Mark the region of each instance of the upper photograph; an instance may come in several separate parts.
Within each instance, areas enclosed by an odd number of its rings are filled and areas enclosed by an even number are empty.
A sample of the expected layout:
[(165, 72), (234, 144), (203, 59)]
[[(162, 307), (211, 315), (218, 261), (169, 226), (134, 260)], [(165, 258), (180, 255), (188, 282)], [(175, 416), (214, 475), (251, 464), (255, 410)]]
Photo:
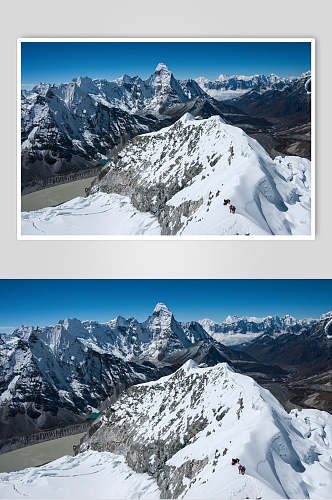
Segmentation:
[(314, 39), (54, 39), (19, 39), (18, 44), (18, 137), (17, 141), (18, 189), (17, 235), (20, 239), (315, 239), (314, 187), (314, 130), (315, 64)]

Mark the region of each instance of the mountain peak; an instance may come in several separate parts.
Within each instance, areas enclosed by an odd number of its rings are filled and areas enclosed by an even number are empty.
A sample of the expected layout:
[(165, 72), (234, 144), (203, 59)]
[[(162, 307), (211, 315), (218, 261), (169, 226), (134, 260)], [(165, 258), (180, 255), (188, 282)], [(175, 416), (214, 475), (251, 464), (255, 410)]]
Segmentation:
[(189, 122), (195, 121), (195, 118), (191, 113), (187, 112), (178, 120), (180, 123), (185, 124)]
[(163, 71), (170, 73), (172, 72), (170, 71), (165, 63), (160, 62), (155, 69), (155, 73)]
[(171, 312), (165, 304), (161, 302), (158, 302), (155, 307), (153, 313), (158, 313), (162, 311), (162, 312), (171, 313)]
[(236, 315), (228, 315), (225, 320), (225, 323), (232, 323), (237, 322), (240, 318)]
[(190, 359), (184, 363), (177, 371), (179, 372), (182, 371), (186, 374), (188, 374), (190, 371), (199, 369), (199, 367), (197, 363), (194, 360)]

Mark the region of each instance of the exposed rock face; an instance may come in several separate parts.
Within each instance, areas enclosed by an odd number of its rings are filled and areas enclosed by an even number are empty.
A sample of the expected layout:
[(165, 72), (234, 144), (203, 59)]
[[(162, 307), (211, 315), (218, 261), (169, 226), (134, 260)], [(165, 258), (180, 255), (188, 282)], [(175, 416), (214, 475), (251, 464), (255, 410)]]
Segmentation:
[[(203, 469), (208, 462), (208, 457), (198, 460), (194, 459), (186, 461), (180, 468), (166, 464), (176, 453), (197, 439), (197, 435), (205, 429), (209, 422), (204, 410), (199, 414), (197, 410), (204, 396), (204, 392), (207, 381), (206, 377), (188, 377), (187, 371), (193, 364), (189, 362), (169, 379), (163, 379), (152, 385), (143, 385), (132, 387), (123, 394), (118, 402), (107, 410), (102, 420), (95, 425), (96, 432), (92, 427), (88, 440), (81, 445), (80, 451), (91, 449), (101, 451), (109, 451), (125, 455), (128, 465), (138, 472), (146, 472), (156, 476), (161, 492), (161, 498), (177, 498), (185, 489), (186, 478), (194, 479), (197, 473)], [(151, 435), (143, 435), (138, 429), (147, 429), (150, 425)], [(187, 412), (191, 410), (197, 414), (189, 419)]]
[(97, 165), (101, 159), (106, 157), (115, 146), (123, 144), (129, 139), (139, 134), (153, 130), (157, 130), (166, 124), (152, 117), (148, 118), (129, 113), (123, 110), (111, 106), (104, 102), (94, 100), (91, 95), (83, 92), (76, 82), (72, 84), (73, 94), (70, 100), (66, 94), (62, 95), (61, 88), (50, 88), (44, 96), (35, 91), (22, 98), (22, 178), (23, 184), (32, 180), (47, 177), (59, 172), (63, 173), (75, 171)]
[(172, 371), (166, 367), (123, 360), (104, 350), (74, 337), (67, 331), (60, 332), (59, 343), (52, 347), (47, 330), (31, 329), (30, 333), (23, 336), (19, 331), (10, 338), (1, 336), (0, 391), (0, 405), (1, 439), (13, 436), (29, 434), (38, 430), (67, 425), (85, 420), (91, 409), (100, 407), (101, 403), (107, 399), (115, 399), (123, 389), (134, 384), (157, 378)]

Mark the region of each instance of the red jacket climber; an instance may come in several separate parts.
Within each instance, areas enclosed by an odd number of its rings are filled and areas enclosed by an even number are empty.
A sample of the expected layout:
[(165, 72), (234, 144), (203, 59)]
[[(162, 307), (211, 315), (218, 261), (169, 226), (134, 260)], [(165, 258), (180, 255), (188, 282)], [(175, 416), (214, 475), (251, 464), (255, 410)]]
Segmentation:
[(230, 213), (232, 213), (233, 207), (233, 205), (230, 205), (229, 207)]
[(238, 466), (239, 474), (243, 473), (242, 472), (242, 465), (240, 465)]

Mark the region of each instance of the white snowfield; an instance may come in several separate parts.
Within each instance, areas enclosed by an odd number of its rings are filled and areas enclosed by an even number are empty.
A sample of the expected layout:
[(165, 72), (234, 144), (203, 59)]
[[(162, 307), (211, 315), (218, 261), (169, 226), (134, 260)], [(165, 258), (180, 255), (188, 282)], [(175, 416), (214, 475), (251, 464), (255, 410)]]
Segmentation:
[(0, 499), (28, 498), (44, 500), (58, 499), (63, 500), (113, 500), (130, 499), (155, 500), (159, 498), (159, 490), (154, 479), (146, 474), (139, 474), (131, 470), (125, 462), (124, 457), (105, 452), (92, 452), (83, 453), (76, 457), (66, 456), (41, 467), (31, 468), (16, 472), (0, 474)]
[[(213, 500), (310, 498), (317, 500), (331, 499), (332, 486), (332, 415), (316, 410), (293, 410), (288, 414), (270, 392), (262, 388), (250, 377), (233, 372), (226, 363), (209, 368), (200, 368), (192, 361), (188, 361), (175, 373), (159, 380), (138, 386), (120, 398), (112, 407), (116, 413), (116, 426), (128, 426), (128, 432), (135, 428), (135, 441), (145, 445), (170, 440), (188, 443), (170, 457), (165, 465), (174, 467), (183, 473), (182, 465), (191, 461), (205, 461), (205, 466), (194, 469), (194, 474), (183, 479), (184, 488), (179, 498), (198, 500), (207, 499)], [(89, 440), (84, 452), (76, 457), (64, 457), (45, 466), (7, 474), (0, 474), (0, 498), (87, 499), (147, 499), (160, 497), (155, 480), (145, 474), (136, 473), (127, 466), (122, 456), (104, 452), (100, 453), (88, 450)], [(246, 474), (240, 477), (236, 466), (231, 465), (232, 457), (238, 457), (241, 464), (246, 465)], [(188, 440), (188, 424), (198, 421), (205, 424), (197, 427), (196, 433)], [(108, 417), (102, 416), (101, 436)], [(154, 458), (152, 445), (151, 464)]]
[[(273, 160), (261, 146), (241, 129), (227, 124), (218, 116), (196, 121), (188, 112), (174, 124), (159, 131), (138, 136), (148, 140), (129, 142), (119, 154), (121, 171), (133, 179), (142, 192), (152, 189), (158, 183), (173, 192), (176, 184), (180, 189), (166, 202), (171, 211), (170, 229), (176, 226), (177, 220), (172, 214), (177, 208), (196, 201), (199, 206), (192, 212), (181, 216), (181, 225), (176, 234), (180, 236), (216, 235), (221, 236), (238, 235), (242, 236), (311, 235), (311, 168), (309, 160), (295, 156), (277, 157)], [(152, 214), (138, 212), (126, 197), (113, 194), (96, 194), (87, 198), (77, 198), (60, 206), (22, 214), (22, 235), (89, 235), (129, 234), (136, 235), (160, 235), (160, 227), (157, 220)], [(112, 160), (111, 169), (99, 183), (102, 191), (112, 173)], [(229, 206), (223, 204), (223, 199), (229, 199), (231, 205), (236, 206), (236, 214), (230, 213)], [(155, 204), (158, 211), (158, 201), (156, 197)], [(99, 190), (97, 184), (92, 191)]]
[(138, 211), (131, 203), (129, 198), (116, 194), (108, 194), (99, 192), (86, 198), (79, 197), (55, 207), (51, 207), (35, 211), (22, 213), (22, 235), (160, 235), (161, 230), (157, 218), (151, 214)]

